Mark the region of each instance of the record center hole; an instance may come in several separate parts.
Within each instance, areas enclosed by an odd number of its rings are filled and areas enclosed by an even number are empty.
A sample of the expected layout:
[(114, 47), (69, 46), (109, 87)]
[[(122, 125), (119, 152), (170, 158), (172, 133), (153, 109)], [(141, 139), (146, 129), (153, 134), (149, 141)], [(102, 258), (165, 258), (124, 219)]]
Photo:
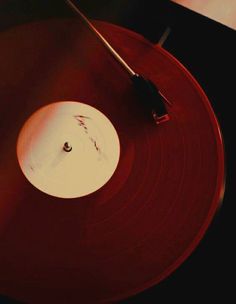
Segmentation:
[(65, 142), (63, 148), (64, 151), (67, 152), (71, 152), (72, 151), (72, 147), (69, 142)]

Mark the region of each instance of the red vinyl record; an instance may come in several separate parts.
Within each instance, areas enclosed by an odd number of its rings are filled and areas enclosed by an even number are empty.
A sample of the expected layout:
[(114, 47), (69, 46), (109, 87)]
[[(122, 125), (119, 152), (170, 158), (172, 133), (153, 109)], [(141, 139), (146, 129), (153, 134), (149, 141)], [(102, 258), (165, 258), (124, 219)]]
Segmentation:
[[(224, 191), (224, 151), (219, 125), (206, 96), (194, 78), (174, 57), (160, 47), (156, 47), (137, 34), (117, 26), (102, 22), (95, 22), (96, 26), (123, 58), (139, 73), (152, 80), (169, 101), (167, 108), (170, 118), (168, 122), (156, 125), (144, 106), (139, 102), (129, 77), (93, 34), (78, 19), (60, 20), (56, 19), (18, 26), (0, 34), (0, 92), (1, 110), (0, 135), (2, 146), (0, 166), (0, 293), (28, 303), (108, 303), (126, 298), (158, 283), (169, 275), (191, 254), (205, 233), (218, 207)], [(58, 137), (61, 141), (65, 153), (57, 159)], [(112, 169), (106, 175), (102, 174), (103, 163), (109, 163)], [(68, 141), (63, 132), (68, 127), (74, 135)], [(67, 114), (73, 116), (73, 128), (67, 118)], [(50, 129), (50, 136), (44, 136), (45, 127)], [(78, 144), (74, 140), (79, 125)], [(58, 166), (59, 181), (54, 173)], [(100, 159), (93, 163), (94, 154)], [(92, 189), (86, 188), (91, 179)], [(76, 188), (83, 184), (78, 194)], [(69, 162), (67, 155), (74, 155)], [(73, 105), (81, 107), (74, 111)], [(71, 113), (68, 106), (72, 105)]]

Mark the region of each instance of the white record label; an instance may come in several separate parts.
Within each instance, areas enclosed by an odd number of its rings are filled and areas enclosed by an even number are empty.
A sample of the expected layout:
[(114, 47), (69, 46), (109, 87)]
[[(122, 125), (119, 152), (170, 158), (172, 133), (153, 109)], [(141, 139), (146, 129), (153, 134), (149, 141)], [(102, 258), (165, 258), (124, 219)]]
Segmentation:
[(78, 198), (93, 193), (107, 183), (112, 176), (116, 169), (119, 161), (120, 151), (120, 145), (118, 135), (114, 127), (108, 118), (94, 107), (82, 103), (70, 101), (53, 103), (41, 108), (32, 115), (25, 123), (20, 132), (17, 143), (17, 156), (21, 170), (30, 183), (43, 192), (56, 197), (63, 198)]

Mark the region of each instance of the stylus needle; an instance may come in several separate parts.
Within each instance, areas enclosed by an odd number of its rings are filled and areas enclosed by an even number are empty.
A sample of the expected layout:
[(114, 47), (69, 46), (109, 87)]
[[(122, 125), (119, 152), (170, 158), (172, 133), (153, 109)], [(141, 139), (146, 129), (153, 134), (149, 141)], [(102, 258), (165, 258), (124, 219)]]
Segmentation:
[(143, 76), (135, 72), (129, 65), (117, 52), (99, 31), (95, 27), (89, 20), (80, 10), (73, 0), (65, 0), (68, 4), (81, 18), (88, 27), (97, 37), (101, 41), (104, 46), (116, 60), (124, 69), (130, 76), (131, 79), (137, 92), (139, 97), (143, 103), (148, 105), (150, 111), (154, 119), (157, 124), (168, 121), (169, 119), (169, 115), (166, 108), (165, 103), (169, 103), (168, 102), (155, 84), (151, 80), (147, 79)]

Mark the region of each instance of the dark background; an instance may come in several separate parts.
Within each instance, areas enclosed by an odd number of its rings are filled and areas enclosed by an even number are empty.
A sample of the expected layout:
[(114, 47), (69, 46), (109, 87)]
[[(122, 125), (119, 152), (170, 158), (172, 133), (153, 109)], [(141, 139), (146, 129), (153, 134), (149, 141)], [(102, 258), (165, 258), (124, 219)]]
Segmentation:
[[(234, 285), (235, 267), (233, 249), (235, 241), (235, 215), (234, 211), (235, 195), (235, 159), (236, 155), (235, 142), (236, 138), (234, 134), (235, 127), (236, 79), (235, 72), (236, 37), (235, 31), (229, 28), (169, 1), (142, 0), (80, 0), (80, 8), (91, 18), (106, 20), (131, 29), (142, 34), (156, 44), (167, 27), (171, 27), (171, 32), (163, 47), (169, 51), (186, 66), (198, 81), (208, 96), (221, 126), (225, 144), (227, 173), (226, 180), (226, 190), (223, 204), (204, 238), (198, 247), (187, 261), (168, 278), (159, 284), (135, 296), (119, 303), (169, 303), (173, 301), (188, 303), (199, 301), (213, 301), (218, 300), (224, 303), (234, 302)], [(57, 17), (68, 17), (74, 15), (62, 0), (0, 0), (0, 31), (19, 24), (35, 20)], [(0, 295), (0, 303), (19, 303), (13, 300)]]

